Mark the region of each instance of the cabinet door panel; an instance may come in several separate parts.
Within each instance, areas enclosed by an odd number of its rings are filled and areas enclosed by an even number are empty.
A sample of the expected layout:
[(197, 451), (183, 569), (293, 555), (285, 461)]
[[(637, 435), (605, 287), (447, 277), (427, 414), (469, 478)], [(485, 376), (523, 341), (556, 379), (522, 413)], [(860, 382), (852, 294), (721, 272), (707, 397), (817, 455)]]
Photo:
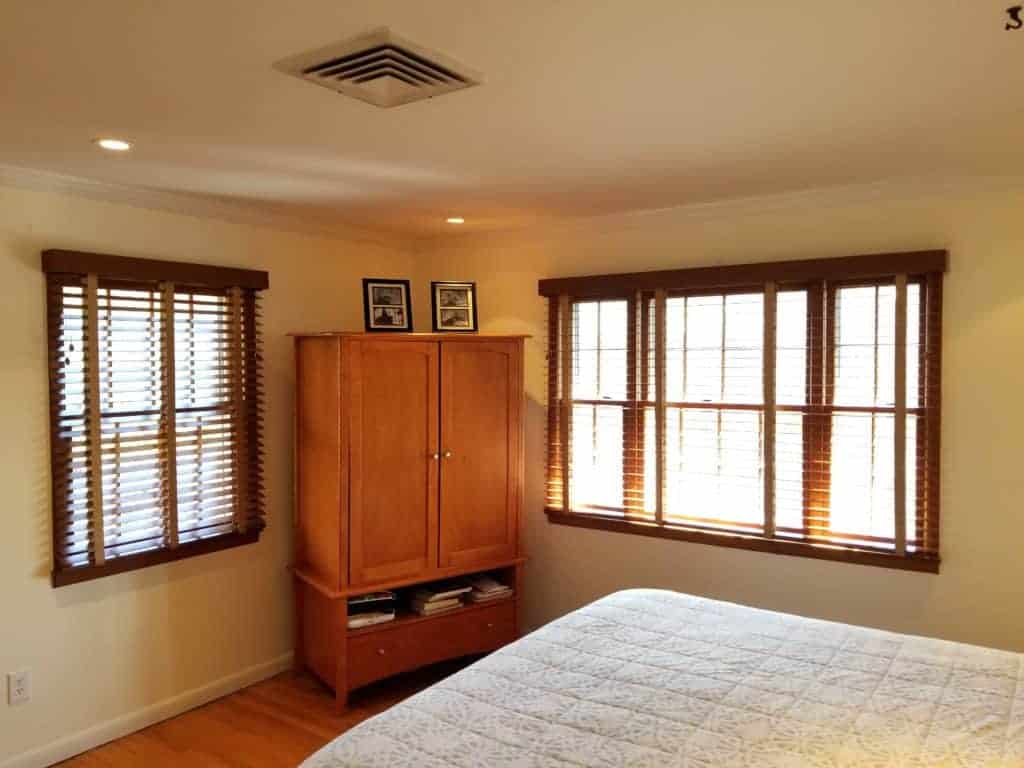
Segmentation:
[(350, 579), (354, 586), (420, 574), (437, 567), (438, 462), (432, 458), (438, 449), (438, 343), (361, 340), (354, 344), (350, 361), (350, 451)]
[(520, 479), (521, 345), (516, 342), (444, 341), (441, 345), (441, 448), (444, 456), (441, 470), (440, 566), (468, 565), (512, 557), (517, 554), (517, 535)]

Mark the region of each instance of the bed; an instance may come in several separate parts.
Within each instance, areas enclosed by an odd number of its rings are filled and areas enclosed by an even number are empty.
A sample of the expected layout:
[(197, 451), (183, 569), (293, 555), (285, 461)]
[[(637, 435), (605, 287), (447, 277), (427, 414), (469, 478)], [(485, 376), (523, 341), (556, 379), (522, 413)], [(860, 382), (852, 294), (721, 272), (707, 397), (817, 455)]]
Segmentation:
[(661, 590), (629, 590), (613, 594), (561, 618), (345, 733), (306, 761), (302, 768), (428, 768), (637, 766), (1024, 766), (1024, 655), (798, 617)]

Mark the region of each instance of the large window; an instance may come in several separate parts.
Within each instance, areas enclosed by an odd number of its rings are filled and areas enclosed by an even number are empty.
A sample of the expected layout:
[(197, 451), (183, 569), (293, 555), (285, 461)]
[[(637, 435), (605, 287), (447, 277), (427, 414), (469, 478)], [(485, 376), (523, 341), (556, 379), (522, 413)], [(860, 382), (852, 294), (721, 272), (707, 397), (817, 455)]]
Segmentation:
[(257, 540), (263, 525), (261, 457), (261, 369), (257, 299), (267, 282), (267, 273), (47, 250), (43, 261), (48, 283), (48, 339), (51, 381), (51, 433), (53, 498), (54, 584), (58, 586)]
[(937, 569), (939, 497), (938, 471), (941, 281), (947, 257), (943, 251), (763, 265), (541, 281), (541, 293), (550, 297), (548, 469), (548, 514), (556, 522), (922, 570)]

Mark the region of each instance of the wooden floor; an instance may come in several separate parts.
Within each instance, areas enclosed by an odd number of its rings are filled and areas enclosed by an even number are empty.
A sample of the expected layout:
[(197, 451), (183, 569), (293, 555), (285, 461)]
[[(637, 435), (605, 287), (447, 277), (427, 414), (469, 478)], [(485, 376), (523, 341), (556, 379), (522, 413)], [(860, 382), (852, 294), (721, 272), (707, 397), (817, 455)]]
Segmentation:
[(465, 666), (469, 661), (457, 661), (438, 665), (373, 685), (352, 694), (348, 711), (339, 715), (334, 710), (332, 693), (312, 677), (286, 673), (58, 764), (63, 768), (226, 768), (294, 768), (312, 753), (344, 731)]

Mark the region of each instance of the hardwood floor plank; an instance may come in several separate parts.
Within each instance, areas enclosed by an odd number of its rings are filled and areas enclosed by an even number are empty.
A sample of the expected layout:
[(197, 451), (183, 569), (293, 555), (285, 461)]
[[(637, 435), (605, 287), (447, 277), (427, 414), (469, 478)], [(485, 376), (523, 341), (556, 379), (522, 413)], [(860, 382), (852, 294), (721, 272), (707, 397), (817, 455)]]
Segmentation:
[(61, 768), (179, 768), (294, 768), (312, 753), (346, 730), (466, 666), (472, 658), (441, 664), (375, 684), (351, 694), (348, 711), (340, 714), (335, 711), (332, 693), (312, 677), (288, 672), (60, 763)]

